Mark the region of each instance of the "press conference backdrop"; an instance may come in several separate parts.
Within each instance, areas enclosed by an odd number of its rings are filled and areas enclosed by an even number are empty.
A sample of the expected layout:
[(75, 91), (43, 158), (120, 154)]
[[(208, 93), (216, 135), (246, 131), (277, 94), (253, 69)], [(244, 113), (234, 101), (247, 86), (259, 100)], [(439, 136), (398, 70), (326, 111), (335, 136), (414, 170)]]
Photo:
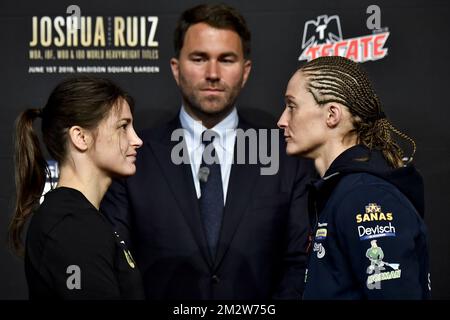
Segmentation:
[[(252, 31), (252, 54), (253, 66), (250, 78), (238, 101), (238, 109), (254, 120), (274, 126), (283, 109), (283, 95), (289, 76), (306, 60), (322, 55), (341, 54), (361, 62), (368, 72), (382, 101), (387, 115), (397, 126), (416, 140), (418, 147), (415, 163), (424, 176), (426, 189), (426, 221), (430, 234), (431, 261), (433, 297), (439, 299), (450, 299), (450, 185), (450, 131), (447, 124), (450, 114), (449, 97), (450, 51), (449, 41), (450, 21), (450, 6), (447, 1), (314, 1), (261, 0), (257, 1), (226, 1), (244, 14)], [(103, 2), (80, 0), (72, 1), (30, 1), (16, 0), (0, 2), (0, 142), (0, 170), (1, 174), (0, 195), (0, 299), (27, 299), (27, 290), (22, 261), (9, 251), (5, 243), (7, 226), (13, 209), (14, 189), (12, 132), (15, 118), (25, 107), (43, 107), (50, 92), (59, 81), (75, 74), (92, 74), (114, 79), (136, 98), (135, 126), (139, 129), (157, 124), (175, 115), (181, 100), (169, 67), (169, 60), (173, 54), (172, 35), (177, 18), (183, 10), (199, 3), (194, 1), (131, 0), (125, 1), (110, 0)], [(72, 17), (78, 14), (78, 8), (81, 15), (79, 29), (74, 28)]]

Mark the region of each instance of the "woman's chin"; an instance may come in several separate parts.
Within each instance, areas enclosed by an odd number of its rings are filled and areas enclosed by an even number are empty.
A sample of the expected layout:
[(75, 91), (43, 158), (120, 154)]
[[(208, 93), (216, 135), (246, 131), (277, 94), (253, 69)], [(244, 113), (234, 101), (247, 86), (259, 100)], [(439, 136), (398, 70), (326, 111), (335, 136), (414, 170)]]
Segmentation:
[(136, 166), (133, 164), (129, 164), (126, 169), (119, 173), (120, 176), (125, 177), (131, 176), (135, 174), (136, 172)]
[(286, 149), (286, 151), (287, 155), (292, 156), (299, 156), (301, 152), (298, 147), (297, 147), (291, 143), (288, 143)]

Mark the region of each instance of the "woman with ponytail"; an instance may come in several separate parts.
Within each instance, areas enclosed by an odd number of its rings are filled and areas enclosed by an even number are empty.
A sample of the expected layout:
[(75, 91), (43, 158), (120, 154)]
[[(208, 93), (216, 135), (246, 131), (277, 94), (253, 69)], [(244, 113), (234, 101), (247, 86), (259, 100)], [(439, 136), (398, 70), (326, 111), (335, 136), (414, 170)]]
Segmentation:
[[(309, 200), (311, 228), (310, 256), (308, 265), (304, 295), (304, 299), (427, 299), (430, 295), (430, 279), (428, 262), (427, 233), (423, 219), (424, 209), (423, 180), (411, 163), (416, 149), (415, 142), (405, 134), (396, 129), (387, 118), (367, 76), (359, 64), (342, 57), (321, 57), (305, 64), (293, 75), (288, 84), (285, 96), (286, 107), (278, 123), (279, 128), (283, 129), (287, 144), (287, 154), (312, 158), (322, 179), (311, 184)], [(393, 134), (402, 137), (412, 145), (412, 156), (404, 157), (402, 150), (394, 139)]]
[[(100, 202), (113, 177), (125, 177), (135, 174), (136, 151), (143, 143), (136, 134), (132, 124), (133, 99), (125, 92), (107, 79), (80, 77), (64, 81), (53, 90), (44, 109), (29, 109), (21, 113), (16, 121), (15, 150), (16, 206), (9, 230), (11, 246), (19, 255), (25, 255), (25, 269), (31, 299), (143, 299), (141, 278), (129, 250), (99, 210)], [(43, 203), (39, 203), (49, 171), (38, 136), (32, 126), (38, 117), (41, 121), (41, 137), (51, 158), (57, 161), (60, 171), (57, 187), (46, 194)], [(24, 247), (22, 235), (29, 221)]]

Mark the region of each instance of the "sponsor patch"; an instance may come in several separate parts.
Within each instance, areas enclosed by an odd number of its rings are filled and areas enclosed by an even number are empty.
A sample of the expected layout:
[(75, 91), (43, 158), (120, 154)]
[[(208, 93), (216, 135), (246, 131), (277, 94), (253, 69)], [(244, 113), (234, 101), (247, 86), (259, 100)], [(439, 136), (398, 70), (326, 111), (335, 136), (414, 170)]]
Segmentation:
[(391, 212), (385, 213), (382, 212), (381, 206), (380, 206), (375, 203), (369, 203), (365, 208), (365, 213), (363, 214), (357, 214), (356, 217), (356, 222), (359, 224), (364, 222), (379, 221), (393, 221), (394, 218), (392, 213)]
[(326, 238), (327, 236), (327, 229), (325, 228), (319, 228), (321, 229), (317, 229), (315, 237), (316, 240), (322, 240)]
[(384, 257), (384, 253), (381, 247), (377, 246), (377, 240), (371, 240), (371, 246), (366, 252), (366, 256), (369, 260), (370, 264), (367, 268), (366, 272), (368, 275), (366, 284), (367, 284), (368, 289), (381, 289), (381, 282), (388, 280), (398, 279), (401, 277), (401, 273), (400, 264), (396, 263), (390, 263), (383, 261)]
[(400, 269), (398, 270), (385, 272), (381, 272), (381, 273), (368, 276), (367, 283), (368, 286), (373, 284), (378, 283), (382, 281), (388, 280), (397, 279), (401, 277), (401, 271)]
[(317, 257), (318, 259), (322, 259), (325, 255), (326, 252), (324, 247), (322, 243), (314, 243), (313, 251), (316, 252), (317, 252)]
[(373, 227), (358, 226), (358, 233), (360, 240), (366, 240), (384, 237), (394, 237), (396, 236), (396, 232), (395, 228), (392, 224), (392, 223), (387, 224), (389, 225), (377, 225)]

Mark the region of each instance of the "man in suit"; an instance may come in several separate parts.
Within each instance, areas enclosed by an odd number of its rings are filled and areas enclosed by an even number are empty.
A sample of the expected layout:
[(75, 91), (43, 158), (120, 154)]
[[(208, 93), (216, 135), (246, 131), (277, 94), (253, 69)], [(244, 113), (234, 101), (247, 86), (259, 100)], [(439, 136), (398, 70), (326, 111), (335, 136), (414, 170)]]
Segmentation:
[[(144, 145), (136, 158), (137, 174), (127, 179), (114, 182), (103, 201), (102, 210), (111, 220), (122, 237), (130, 241), (136, 261), (142, 273), (147, 298), (154, 300), (179, 299), (266, 299), (274, 298), (300, 299), (303, 289), (308, 231), (306, 184), (314, 173), (311, 162), (286, 157), (284, 143), (269, 144), (270, 138), (257, 136), (257, 145), (262, 138), (271, 152), (280, 159), (276, 174), (262, 175), (263, 163), (238, 163), (238, 130), (257, 129), (237, 114), (235, 102), (250, 73), (250, 35), (243, 17), (234, 9), (225, 5), (200, 5), (184, 12), (179, 19), (175, 34), (175, 56), (171, 61), (172, 72), (182, 94), (182, 106), (177, 117), (166, 125), (141, 132)], [(180, 142), (171, 135), (181, 127), (183, 131), (181, 158), (187, 161), (179, 163), (175, 150)], [(205, 161), (206, 150), (214, 161)]]

